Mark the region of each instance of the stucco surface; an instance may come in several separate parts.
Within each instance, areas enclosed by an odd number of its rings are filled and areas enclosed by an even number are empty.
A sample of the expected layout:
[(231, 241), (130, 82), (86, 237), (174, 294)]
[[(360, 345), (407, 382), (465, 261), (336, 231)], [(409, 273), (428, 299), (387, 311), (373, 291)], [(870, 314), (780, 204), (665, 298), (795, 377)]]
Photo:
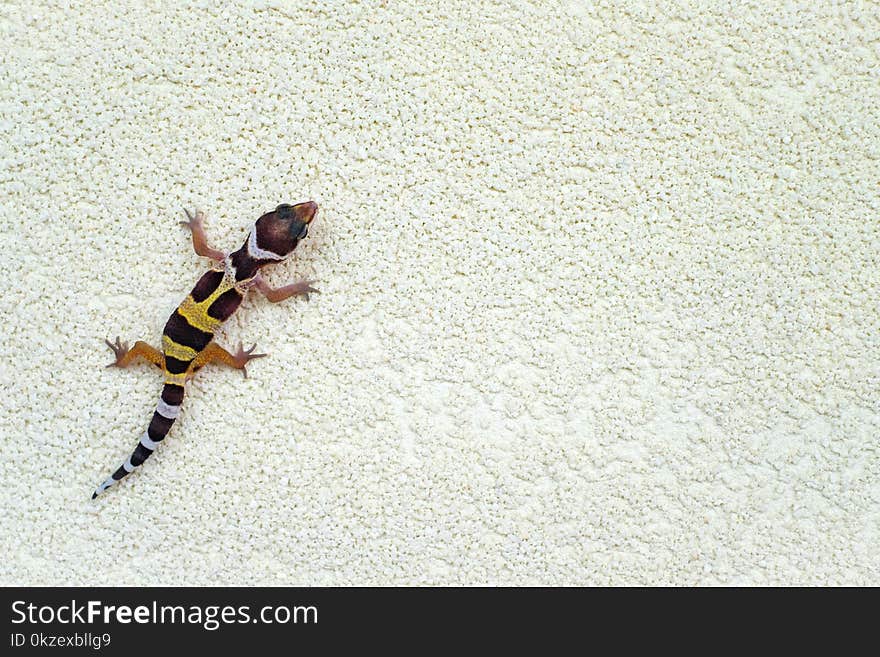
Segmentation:
[[(880, 318), (880, 66), (877, 3), (566, 2), (349, 2), (161, 3), (5, 3), (0, 13), (3, 48), (0, 82), (0, 274), (5, 282), (0, 396), (0, 581), (5, 584), (583, 584), (880, 583)], [(253, 363), (247, 381), (236, 371), (209, 367), (191, 385), (181, 418), (159, 451), (137, 474), (92, 503), (90, 493), (131, 451), (155, 407), (162, 379), (147, 366), (113, 371), (104, 337), (158, 342), (164, 321), (207, 264), (194, 255), (179, 222), (184, 206), (204, 209), (214, 245), (236, 248), (253, 219), (281, 202), (313, 199), (322, 209), (296, 259), (273, 270), (272, 283), (316, 277), (321, 295), (275, 305), (251, 298), (218, 338), (220, 344), (254, 343), (272, 356)]]

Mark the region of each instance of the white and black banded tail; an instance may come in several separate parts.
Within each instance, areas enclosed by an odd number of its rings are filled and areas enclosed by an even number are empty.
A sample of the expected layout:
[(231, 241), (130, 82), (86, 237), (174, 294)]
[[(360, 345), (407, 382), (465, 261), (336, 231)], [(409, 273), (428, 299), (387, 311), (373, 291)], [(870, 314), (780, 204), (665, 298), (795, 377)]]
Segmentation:
[(166, 383), (163, 388), (161, 397), (148, 428), (142, 435), (138, 444), (129, 458), (107, 479), (93, 492), (92, 500), (131, 473), (150, 457), (161, 442), (167, 435), (171, 427), (178, 416), (184, 395), (184, 387), (174, 383)]

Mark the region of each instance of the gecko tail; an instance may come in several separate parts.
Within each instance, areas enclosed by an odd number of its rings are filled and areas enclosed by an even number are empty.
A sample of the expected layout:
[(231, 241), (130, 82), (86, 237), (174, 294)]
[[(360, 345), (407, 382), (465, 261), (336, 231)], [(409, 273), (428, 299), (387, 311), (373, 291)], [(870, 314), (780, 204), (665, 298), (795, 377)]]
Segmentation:
[(161, 442), (167, 435), (178, 416), (184, 393), (184, 387), (178, 384), (165, 382), (161, 396), (148, 428), (141, 436), (138, 444), (127, 460), (109, 477), (95, 489), (92, 496), (93, 500), (141, 466), (153, 453)]

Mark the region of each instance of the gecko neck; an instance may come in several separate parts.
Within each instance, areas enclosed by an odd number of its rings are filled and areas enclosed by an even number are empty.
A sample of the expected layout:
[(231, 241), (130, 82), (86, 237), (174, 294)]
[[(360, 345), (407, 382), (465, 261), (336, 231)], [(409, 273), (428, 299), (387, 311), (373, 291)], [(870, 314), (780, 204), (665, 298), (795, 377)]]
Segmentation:
[(237, 282), (245, 281), (253, 278), (263, 266), (271, 263), (272, 261), (256, 259), (248, 253), (247, 245), (243, 245), (240, 249), (229, 254), (226, 260), (226, 268), (231, 268)]

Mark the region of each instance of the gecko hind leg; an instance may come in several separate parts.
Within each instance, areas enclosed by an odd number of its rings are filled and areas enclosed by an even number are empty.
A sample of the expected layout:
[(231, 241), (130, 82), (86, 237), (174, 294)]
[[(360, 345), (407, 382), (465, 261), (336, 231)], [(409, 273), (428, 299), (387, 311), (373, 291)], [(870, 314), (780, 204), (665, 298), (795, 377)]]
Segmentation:
[(190, 376), (206, 365), (213, 362), (218, 362), (242, 371), (245, 378), (247, 378), (246, 364), (251, 360), (264, 357), (268, 355), (263, 353), (255, 354), (253, 352), (257, 345), (253, 345), (250, 349), (245, 350), (240, 342), (235, 354), (231, 353), (216, 343), (211, 341), (203, 351), (199, 353), (190, 366)]
[(148, 344), (142, 341), (137, 341), (131, 349), (128, 348), (127, 342), (120, 342), (120, 338), (117, 336), (115, 344), (106, 339), (105, 342), (113, 351), (116, 357), (115, 362), (109, 364), (105, 367), (115, 367), (126, 368), (135, 360), (140, 357), (161, 369), (164, 367), (164, 357), (162, 353)]

